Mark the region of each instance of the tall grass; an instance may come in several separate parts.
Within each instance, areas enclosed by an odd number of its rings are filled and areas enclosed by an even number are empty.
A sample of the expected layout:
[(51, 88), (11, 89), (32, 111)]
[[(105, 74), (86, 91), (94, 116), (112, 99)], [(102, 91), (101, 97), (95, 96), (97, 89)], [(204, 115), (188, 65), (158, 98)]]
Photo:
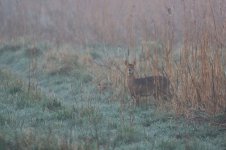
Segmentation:
[(220, 49), (214, 50), (209, 48), (208, 44), (208, 35), (204, 35), (204, 36), (200, 44), (196, 50), (193, 49), (189, 46), (184, 46), (180, 51), (179, 61), (173, 68), (173, 73), (169, 74), (174, 82), (175, 95), (174, 104), (174, 109), (180, 113), (184, 113), (188, 115), (191, 110), (201, 110), (206, 112), (209, 114), (214, 114), (225, 111), (226, 106), (226, 102), (225, 100), (226, 96), (225, 92), (226, 90), (225, 83), (226, 79), (225, 76), (222, 61), (223, 63), (222, 50)]
[[(223, 43), (226, 31), (224, 26), (226, 18), (222, 11), (223, 11), (223, 7), (209, 0), (205, 5), (200, 5), (203, 3), (195, 2), (190, 3), (183, 1), (180, 3), (184, 9), (182, 13), (183, 19), (182, 37), (178, 42), (175, 36), (175, 12), (173, 7), (166, 5), (166, 9), (162, 16), (165, 18), (164, 24), (160, 26), (156, 26), (157, 23), (153, 21), (154, 32), (151, 32), (147, 27), (147, 20), (144, 18), (141, 23), (143, 26), (143, 37), (140, 46), (135, 38), (136, 33), (134, 20), (133, 7), (131, 4), (131, 11), (128, 16), (127, 23), (127, 44), (129, 51), (129, 58), (124, 56), (124, 59), (137, 59), (137, 77), (143, 77), (153, 75), (162, 75), (166, 76), (170, 79), (173, 93), (172, 105), (171, 109), (177, 113), (190, 117), (200, 112), (204, 112), (207, 116), (217, 114), (225, 111), (226, 107), (226, 92), (225, 59), (225, 45)], [(119, 59), (112, 55), (109, 57), (105, 57), (104, 65), (99, 65), (98, 73), (103, 75), (102, 72), (106, 72), (105, 76), (109, 81), (113, 83), (114, 89), (118, 88), (121, 89), (120, 91), (126, 92), (125, 74), (121, 73), (124, 69), (122, 57)], [(126, 98), (126, 94), (117, 95), (122, 101)], [(215, 21), (221, 17), (224, 21)], [(203, 12), (207, 13), (202, 19)], [(127, 54), (127, 50), (124, 50), (124, 54)], [(160, 101), (156, 103), (163, 103)]]
[[(177, 113), (187, 115), (185, 116), (190, 116), (194, 115), (194, 112), (201, 111), (210, 115), (222, 112), (224, 112), (226, 108), (226, 87), (225, 85), (226, 81), (224, 63), (225, 56), (224, 51), (225, 48), (222, 42), (225, 35), (225, 29), (220, 27), (224, 25), (219, 23), (221, 22), (216, 23), (215, 18), (217, 8), (213, 9), (213, 4), (209, 0), (207, 5), (203, 8), (210, 15), (205, 17), (202, 21), (197, 18), (192, 18), (193, 14), (200, 15), (198, 11), (194, 8), (193, 12), (188, 11), (185, 0), (181, 3), (184, 7), (184, 24), (182, 45), (178, 50), (174, 48), (174, 33), (173, 10), (168, 7), (165, 15), (167, 19), (164, 27), (161, 32), (165, 35), (164, 38), (158, 37), (155, 39), (160, 39), (162, 47), (161, 51), (148, 45), (148, 41), (144, 41), (142, 47), (144, 54), (144, 70), (152, 70), (152, 74), (163, 75), (167, 76), (170, 78), (174, 96), (172, 103), (173, 108)], [(146, 35), (144, 39), (148, 39)], [(157, 32), (160, 29), (156, 29)]]
[[(66, 41), (76, 41), (86, 48), (90, 45), (94, 43), (110, 45), (122, 45), (129, 48), (130, 59), (137, 59), (137, 77), (143, 77), (151, 75), (162, 75), (166, 76), (170, 79), (173, 90), (174, 97), (172, 101), (172, 109), (180, 114), (184, 114), (188, 116), (192, 115), (194, 111), (203, 111), (209, 114), (214, 114), (225, 111), (226, 105), (225, 94), (226, 89), (225, 84), (225, 43), (226, 31), (225, 27), (226, 17), (224, 12), (225, 8), (225, 2), (221, 1), (206, 0), (194, 1), (181, 1), (177, 0), (171, 3), (165, 0), (159, 2), (149, 1), (143, 1), (139, 4), (135, 1), (115, 2), (111, 1), (94, 1), (90, 4), (89, 2), (76, 1), (76, 10), (71, 11), (71, 16), (63, 12), (72, 6), (68, 2), (62, 9), (64, 11), (55, 16), (54, 10), (48, 9), (40, 2), (38, 6), (42, 6), (44, 10), (50, 10), (43, 13), (53, 19), (54, 25), (51, 30), (45, 25), (49, 32), (54, 28), (57, 32), (55, 41), (61, 43)], [(120, 57), (110, 52), (113, 49), (105, 50), (110, 53), (98, 56), (95, 52), (90, 52), (86, 55), (79, 56), (70, 50), (62, 49), (61, 51), (58, 44), (58, 51), (46, 51), (43, 68), (50, 74), (67, 74), (80, 67), (78, 60), (87, 65), (100, 88), (101, 92), (109, 86), (114, 89), (112, 99), (116, 99), (121, 101), (123, 105), (127, 99), (125, 78), (123, 61), (126, 57)], [(37, 74), (36, 69), (36, 53), (31, 51), (30, 55), (29, 66), (30, 79), (35, 79)], [(20, 23), (20, 32), (17, 28), (11, 31), (11, 36), (16, 35), (26, 35), (33, 27), (25, 23)], [(23, 13), (32, 11), (24, 5), (18, 5), (16, 10), (21, 10), (19, 17), (16, 15), (9, 19), (14, 19), (18, 25), (21, 21), (15, 18), (26, 18)], [(40, 37), (34, 37), (34, 39), (42, 38), (43, 26), (37, 26), (37, 32)], [(126, 48), (123, 53), (120, 49), (120, 55), (127, 54)], [(52, 33), (46, 33), (46, 38), (51, 37)], [(39, 12), (39, 7), (35, 7), (36, 12)], [(74, 32), (69, 35), (68, 31)], [(121, 9), (119, 13), (115, 11)], [(113, 51), (118, 51), (116, 47)], [(14, 28), (9, 26), (9, 29)], [(33, 20), (32, 18), (28, 23)], [(48, 20), (48, 17), (44, 18)]]
[[(179, 61), (174, 64), (173, 68), (174, 72), (169, 74), (174, 82), (175, 95), (174, 104), (174, 109), (179, 113), (183, 113), (187, 115), (192, 115), (194, 110), (204, 111), (209, 114), (214, 114), (219, 113), (225, 111), (226, 105), (226, 97), (225, 90), (226, 92), (225, 81), (226, 81), (223, 64), (224, 59), (223, 55), (224, 49), (222, 44), (217, 41), (220, 37), (218, 32), (225, 33), (224, 29), (220, 28), (216, 29), (216, 23), (214, 17), (215, 13), (212, 8), (214, 4), (209, 1), (205, 8), (209, 16), (205, 16), (203, 22), (197, 19), (195, 21), (187, 19), (193, 14), (188, 13), (186, 6), (186, 2), (184, 2), (184, 13), (186, 24), (184, 28), (183, 46), (181, 48), (179, 54)], [(218, 26), (221, 26), (220, 22), (218, 22)], [(201, 30), (194, 30), (199, 28)]]
[[(99, 49), (96, 47), (83, 53), (62, 47), (56, 51), (47, 48), (41, 49), (42, 55), (38, 56), (37, 67), (34, 67), (39, 74), (34, 74), (31, 78), (38, 76), (39, 85), (42, 89), (30, 88), (30, 94), (27, 90), (27, 82), (18, 79), (20, 78), (0, 71), (0, 85), (1, 105), (0, 123), (2, 126), (0, 136), (0, 143), (4, 149), (42, 149), (151, 149), (173, 149), (177, 148), (182, 149), (223, 149), (225, 146), (223, 141), (225, 140), (223, 129), (219, 126), (213, 128), (209, 124), (199, 125), (179, 117), (175, 117), (170, 113), (163, 113), (148, 105), (146, 108), (141, 106), (137, 108), (130, 104), (130, 98), (127, 93), (124, 72), (124, 59), (123, 54), (128, 52), (121, 48), (116, 48), (104, 47), (104, 49)], [(175, 88), (183, 84), (182, 79), (182, 73), (176, 73), (186, 68), (182, 66), (182, 56), (191, 56), (187, 54), (182, 55), (183, 49), (178, 57), (178, 61), (174, 61), (174, 53), (166, 53), (164, 43), (160, 44), (156, 42), (143, 42), (143, 49), (138, 50), (134, 48), (130, 52), (138, 53), (138, 57), (137, 76), (145, 76), (151, 73), (160, 75), (165, 73), (170, 78), (175, 89), (175, 100), (169, 101), (178, 104), (176, 100), (180, 100), (182, 104), (178, 112), (186, 114), (190, 108), (186, 103), (188, 100), (178, 96), (181, 88)], [(16, 72), (21, 73), (27, 70), (28, 63), (33, 61), (28, 54), (32, 49), (19, 49), (16, 54), (6, 50), (1, 56), (0, 60), (7, 59), (7, 53), (11, 54), (15, 58), (19, 58), (19, 63), (26, 56), (27, 62), (20, 68), (12, 68)], [(104, 87), (99, 94), (93, 84), (100, 82)], [(188, 58), (184, 57), (188, 60), (189, 67), (193, 67), (191, 72), (198, 67), (191, 66), (193, 56)], [(155, 102), (158, 104), (165, 102), (160, 100)], [(188, 73), (183, 74), (188, 76), (188, 80), (190, 76), (188, 68)], [(224, 122), (223, 115), (218, 119)], [(11, 64), (7, 67), (11, 68), (14, 64)], [(31, 70), (32, 76), (32, 64), (30, 64)], [(151, 72), (154, 67), (155, 72)]]

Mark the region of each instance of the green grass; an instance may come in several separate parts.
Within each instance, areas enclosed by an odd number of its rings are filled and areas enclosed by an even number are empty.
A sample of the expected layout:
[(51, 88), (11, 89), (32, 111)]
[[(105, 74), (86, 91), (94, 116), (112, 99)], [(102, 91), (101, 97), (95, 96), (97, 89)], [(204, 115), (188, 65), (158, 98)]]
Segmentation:
[[(115, 93), (114, 89), (105, 93), (99, 93), (93, 81), (93, 76), (85, 66), (77, 61), (73, 65), (72, 70), (66, 74), (58, 73), (54, 74), (50, 74), (42, 69), (43, 63), (48, 46), (38, 45), (36, 46), (40, 51), (36, 57), (38, 66), (36, 71), (36, 75), (32, 77), (32, 88), (28, 91), (28, 74), (29, 58), (27, 54), (27, 49), (30, 45), (20, 45), (17, 47), (9, 44), (8, 46), (1, 45), (0, 58), (0, 149), (93, 149), (154, 149), (161, 150), (168, 149), (204, 149), (208, 150), (217, 149), (221, 150), (225, 149), (226, 133), (224, 128), (214, 126), (204, 121), (200, 123), (193, 121), (187, 120), (180, 116), (175, 116), (174, 112), (166, 112), (156, 109), (154, 105), (146, 106), (142, 106), (134, 108), (127, 104), (123, 108), (120, 104), (117, 97), (114, 97), (115, 101), (108, 100)], [(94, 47), (91, 55), (95, 59), (101, 59), (106, 56), (111, 55), (118, 58), (123, 56), (123, 51), (120, 49), (109, 48), (108, 52), (106, 48)], [(108, 54), (101, 55), (104, 51)], [(78, 56), (83, 54), (77, 52)]]

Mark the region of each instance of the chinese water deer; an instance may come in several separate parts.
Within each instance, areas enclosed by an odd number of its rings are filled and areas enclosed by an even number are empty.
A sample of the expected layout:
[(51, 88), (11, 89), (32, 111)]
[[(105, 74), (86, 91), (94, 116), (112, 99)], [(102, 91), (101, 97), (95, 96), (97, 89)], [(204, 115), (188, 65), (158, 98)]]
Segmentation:
[(156, 99), (160, 97), (164, 99), (168, 99), (171, 97), (170, 90), (170, 82), (168, 78), (164, 76), (150, 76), (142, 78), (135, 78), (135, 76), (134, 74), (136, 62), (134, 61), (131, 65), (126, 59), (125, 63), (127, 71), (126, 75), (127, 79), (127, 85), (131, 95), (134, 99), (137, 105), (139, 102), (141, 96), (152, 96)]

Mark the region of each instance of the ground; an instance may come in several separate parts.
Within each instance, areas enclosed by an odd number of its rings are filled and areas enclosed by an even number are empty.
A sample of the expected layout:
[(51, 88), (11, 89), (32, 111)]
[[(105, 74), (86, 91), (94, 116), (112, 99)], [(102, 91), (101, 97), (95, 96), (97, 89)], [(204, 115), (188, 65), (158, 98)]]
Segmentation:
[[(115, 93), (118, 89), (111, 88), (100, 92), (94, 80), (95, 76), (84, 63), (103, 57), (100, 46), (89, 48), (89, 57), (84, 57), (88, 54), (72, 48), (66, 49), (73, 49), (71, 55), (67, 55), (67, 53), (61, 53), (59, 57), (51, 53), (57, 53), (58, 50), (48, 52), (52, 47), (45, 44), (39, 44), (35, 46), (36, 50), (30, 44), (12, 43), (4, 43), (0, 45), (0, 145), (0, 149), (130, 149), (157, 149), (161, 150), (166, 149), (194, 149), (222, 150), (226, 149), (226, 127), (211, 122), (216, 118), (188, 118), (176, 115), (173, 111), (161, 109), (154, 104), (144, 105), (135, 107), (130, 105), (130, 98), (128, 94), (118, 97)], [(76, 60), (83, 57), (85, 61), (78, 61)], [(115, 51), (120, 52), (116, 47)], [(121, 99), (125, 99), (123, 103)]]

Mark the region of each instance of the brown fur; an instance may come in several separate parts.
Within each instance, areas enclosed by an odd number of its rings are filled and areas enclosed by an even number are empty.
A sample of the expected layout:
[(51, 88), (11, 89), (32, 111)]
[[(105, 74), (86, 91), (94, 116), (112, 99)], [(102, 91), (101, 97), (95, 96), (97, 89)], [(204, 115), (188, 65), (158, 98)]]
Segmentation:
[(139, 98), (142, 96), (154, 96), (155, 100), (156, 99), (160, 97), (166, 99), (168, 99), (170, 95), (169, 86), (170, 86), (170, 82), (168, 78), (164, 76), (151, 76), (143, 78), (135, 78), (134, 74), (136, 61), (135, 63), (135, 60), (133, 64), (129, 64), (126, 60), (125, 63), (125, 64), (127, 68), (127, 82), (128, 88), (130, 92), (132, 97), (135, 99), (137, 105), (138, 103), (139, 105)]

